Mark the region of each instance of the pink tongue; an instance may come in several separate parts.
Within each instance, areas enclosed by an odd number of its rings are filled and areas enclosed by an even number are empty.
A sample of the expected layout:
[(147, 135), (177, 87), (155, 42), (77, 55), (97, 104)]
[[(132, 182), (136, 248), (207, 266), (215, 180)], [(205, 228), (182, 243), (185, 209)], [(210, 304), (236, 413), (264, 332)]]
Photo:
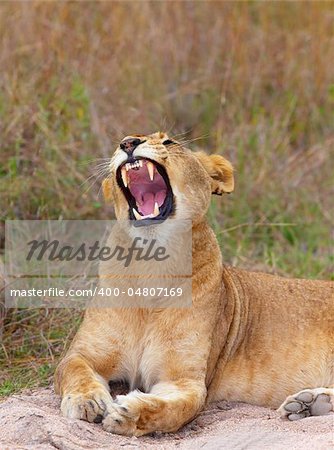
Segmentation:
[(140, 211), (143, 215), (147, 215), (153, 213), (154, 209), (154, 194), (150, 192), (148, 192), (143, 194), (143, 204), (139, 207)]
[(142, 199), (142, 203), (139, 205), (138, 203), (138, 209), (141, 214), (145, 216), (153, 213), (154, 211), (155, 202), (157, 202), (159, 207), (163, 204), (166, 196), (166, 190), (162, 190), (158, 192), (154, 194), (155, 193), (149, 192), (143, 193)]
[(166, 197), (166, 192), (165, 190), (161, 190), (155, 194), (155, 202), (157, 202), (160, 208), (164, 202)]

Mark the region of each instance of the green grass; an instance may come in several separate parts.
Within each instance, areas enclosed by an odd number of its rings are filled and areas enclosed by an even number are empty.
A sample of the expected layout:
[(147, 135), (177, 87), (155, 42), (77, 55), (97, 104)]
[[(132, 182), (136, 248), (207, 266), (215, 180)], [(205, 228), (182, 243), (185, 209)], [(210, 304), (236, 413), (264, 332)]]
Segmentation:
[(37, 386), (47, 386), (50, 384), (55, 367), (54, 364), (48, 363), (43, 364), (40, 360), (39, 364), (29, 368), (29, 363), (26, 364), (24, 368), (15, 367), (15, 369), (7, 369), (8, 373), (7, 374), (8, 378), (0, 385), (0, 397), (4, 397), (28, 388), (33, 388)]
[[(255, 270), (263, 270), (291, 277), (333, 279), (333, 255), (330, 234), (333, 221), (332, 191), (334, 99), (333, 70), (333, 15), (329, 4), (314, 1), (307, 5), (292, 3), (264, 3), (181, 2), (169, 5), (165, 2), (105, 2), (84, 4), (35, 2), (33, 6), (18, 2), (0, 4), (0, 254), (4, 244), (4, 220), (9, 219), (105, 219), (113, 217), (112, 206), (104, 204), (99, 191), (102, 176), (94, 175), (97, 164), (111, 155), (117, 143), (123, 136), (133, 132), (145, 133), (170, 128), (172, 134), (185, 133), (187, 139), (197, 139), (189, 146), (223, 154), (235, 167), (236, 189), (233, 194), (213, 199), (208, 216), (220, 242), (225, 262)], [(81, 319), (81, 312), (60, 310), (7, 310), (0, 349), (0, 395), (5, 396), (25, 388), (49, 383), (60, 355), (68, 345)], [(134, 40), (132, 17), (136, 17), (136, 36)]]
[(35, 309), (30, 311), (24, 310), (8, 310), (4, 331), (4, 339), (2, 345), (2, 352), (0, 346), (0, 365), (3, 369), (0, 374), (0, 396), (6, 396), (26, 388), (30, 388), (38, 386), (45, 386), (50, 384), (59, 356), (68, 347), (81, 320), (82, 313), (72, 310), (66, 310), (62, 309), (56, 310)]

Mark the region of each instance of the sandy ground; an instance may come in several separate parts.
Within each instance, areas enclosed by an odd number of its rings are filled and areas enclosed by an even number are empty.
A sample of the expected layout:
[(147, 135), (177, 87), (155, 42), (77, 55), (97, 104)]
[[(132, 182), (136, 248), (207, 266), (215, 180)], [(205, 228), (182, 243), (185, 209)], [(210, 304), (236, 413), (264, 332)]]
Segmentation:
[(51, 389), (40, 389), (13, 396), (0, 403), (0, 449), (57, 449), (66, 450), (89, 449), (185, 449), (193, 450), (200, 449), (210, 450), (223, 449), (231, 450), (252, 449), (290, 449), (333, 449), (333, 437), (334, 415), (307, 418), (296, 422), (283, 421), (276, 412), (266, 408), (252, 406), (240, 403), (228, 403), (223, 401), (213, 404), (192, 422), (174, 434), (155, 433), (154, 435), (137, 438), (129, 438), (106, 433), (99, 424), (90, 424), (83, 421), (67, 419), (61, 416), (59, 410), (60, 400)]

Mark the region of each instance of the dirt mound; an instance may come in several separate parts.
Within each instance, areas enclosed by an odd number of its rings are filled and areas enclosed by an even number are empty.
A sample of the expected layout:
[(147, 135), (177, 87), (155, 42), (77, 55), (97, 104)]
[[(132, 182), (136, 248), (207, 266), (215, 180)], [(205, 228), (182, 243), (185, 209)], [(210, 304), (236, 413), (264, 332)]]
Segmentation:
[(222, 449), (266, 449), (270, 450), (277, 449), (333, 449), (333, 413), (327, 416), (307, 418), (296, 422), (281, 421), (276, 412), (266, 408), (256, 407), (240, 403), (220, 402), (213, 404), (192, 422), (174, 434), (155, 433), (154, 435), (137, 438), (129, 438), (106, 433), (99, 424), (90, 424), (83, 421), (67, 419), (61, 416), (59, 407), (61, 402), (51, 389), (38, 389), (10, 397), (0, 404), (0, 449), (56, 449), (66, 450), (89, 449), (170, 449), (174, 448), (194, 450), (199, 449), (213, 450)]

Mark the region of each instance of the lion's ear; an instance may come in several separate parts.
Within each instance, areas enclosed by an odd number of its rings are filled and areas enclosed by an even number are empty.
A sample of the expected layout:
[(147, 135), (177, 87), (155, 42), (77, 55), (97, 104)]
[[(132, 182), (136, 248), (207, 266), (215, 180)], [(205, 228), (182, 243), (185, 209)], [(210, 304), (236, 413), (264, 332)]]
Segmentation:
[(112, 200), (112, 192), (111, 179), (107, 178), (103, 180), (102, 185), (102, 189), (104, 197), (106, 201), (111, 202)]
[(212, 194), (221, 195), (224, 193), (231, 193), (234, 189), (234, 183), (233, 168), (230, 162), (223, 157), (219, 155), (208, 155), (203, 152), (195, 152), (194, 154), (199, 160), (209, 174), (211, 178), (211, 182)]

